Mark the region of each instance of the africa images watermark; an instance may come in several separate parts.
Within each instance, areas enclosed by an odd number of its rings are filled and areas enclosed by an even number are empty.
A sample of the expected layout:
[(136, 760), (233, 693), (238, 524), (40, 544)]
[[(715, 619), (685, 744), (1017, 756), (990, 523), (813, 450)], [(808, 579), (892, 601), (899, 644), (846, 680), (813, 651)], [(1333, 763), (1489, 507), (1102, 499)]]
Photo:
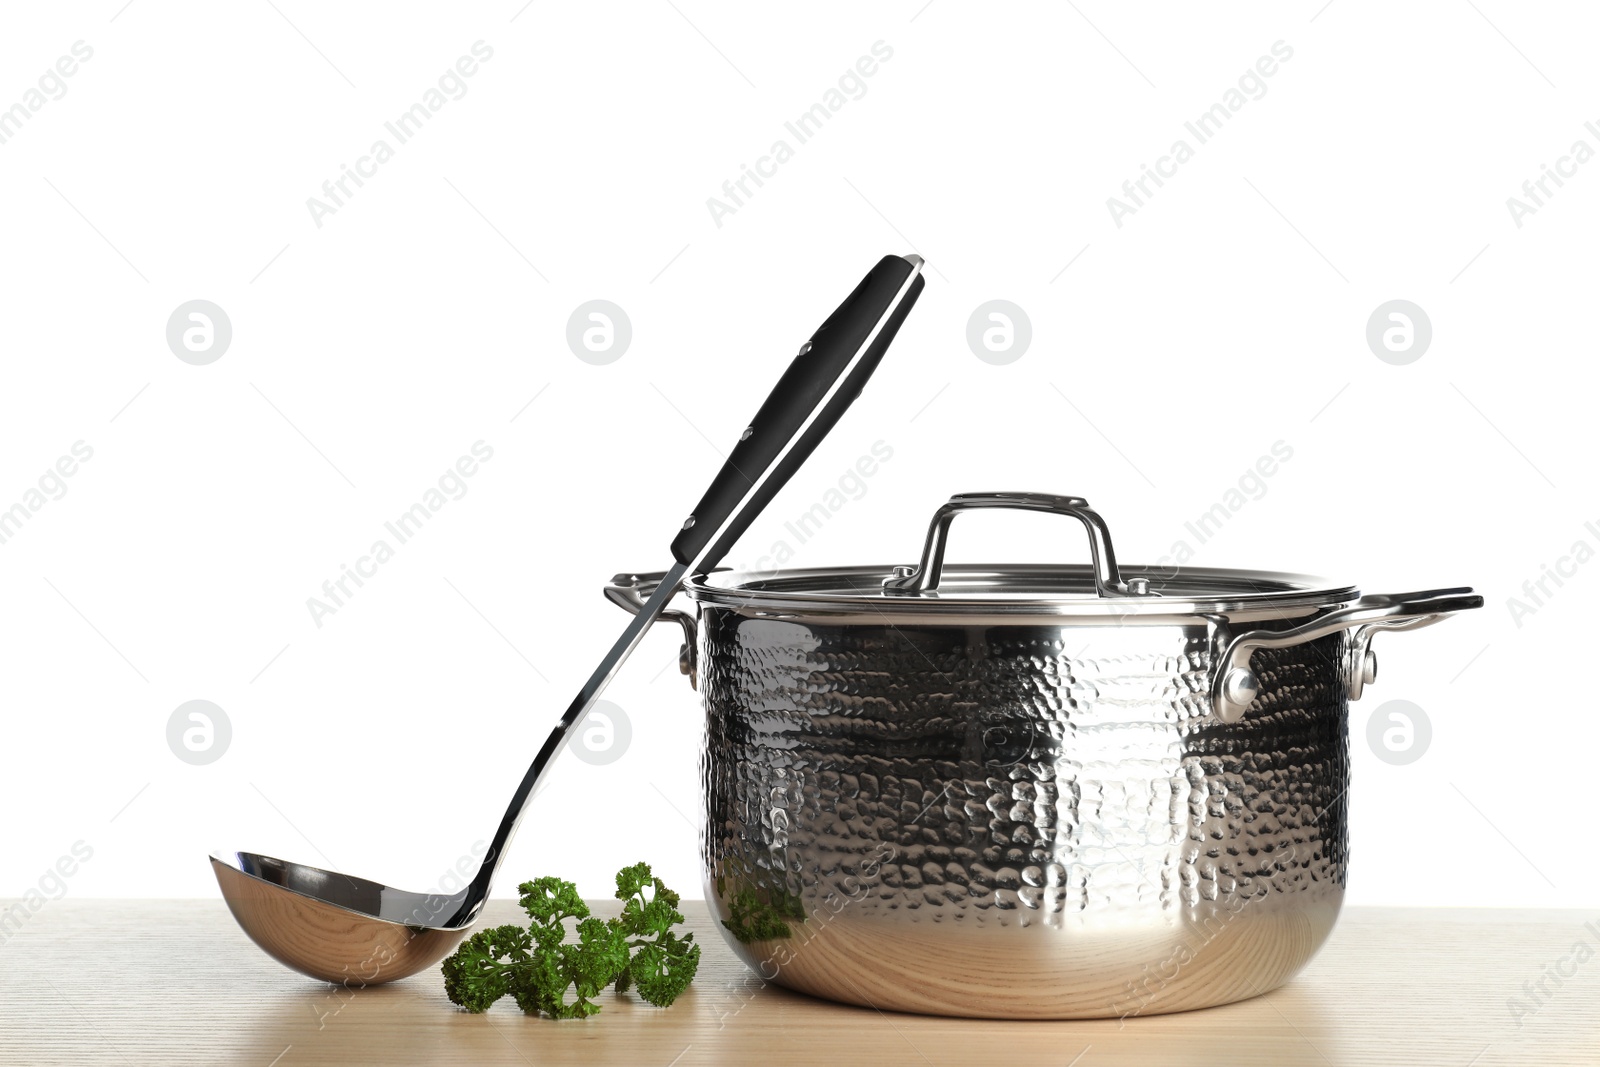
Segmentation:
[(1166, 581), (1175, 578), (1182, 568), (1195, 557), (1197, 545), (1204, 545), (1252, 501), (1260, 501), (1269, 491), (1268, 480), (1276, 475), (1283, 465), (1293, 459), (1294, 449), (1282, 439), (1271, 444), (1269, 452), (1258, 457), (1254, 464), (1241, 474), (1234, 485), (1226, 490), (1218, 501), (1195, 519), (1185, 523), (1185, 530), (1190, 536), (1177, 538), (1168, 553), (1157, 560), (1152, 571)]
[(862, 499), (868, 492), (868, 482), (894, 455), (893, 447), (880, 439), (872, 444), (868, 454), (861, 455), (852, 466), (845, 469), (834, 482), (810, 508), (785, 523), (784, 528), (789, 537), (776, 539), (767, 552), (758, 557), (752, 566), (737, 568), (753, 574), (768, 575), (794, 558), (797, 546), (803, 545), (817, 535), (825, 525), (851, 501)]
[[(1513, 224), (1519, 229), (1523, 227), (1527, 218), (1537, 213), (1565, 184), (1563, 179), (1576, 177), (1580, 166), (1595, 158), (1597, 150), (1587, 141), (1581, 138), (1573, 142), (1567, 153), (1557, 158), (1554, 167), (1548, 164), (1541, 164), (1541, 174), (1537, 177), (1524, 181), (1520, 189), (1525, 199), (1514, 196), (1508, 197), (1506, 203)], [(1600, 126), (1594, 121), (1585, 122), (1584, 130), (1600, 142)]]
[[(780, 975), (783, 969), (795, 960), (799, 950), (819, 936), (847, 907), (865, 901), (872, 893), (871, 879), (877, 879), (881, 866), (894, 860), (898, 853), (893, 845), (881, 841), (861, 864), (858, 873), (849, 874), (824, 894), (816, 906), (805, 908), (797, 923), (788, 927), (789, 933), (771, 942), (772, 948), (751, 968), (746, 969), (724, 989), (739, 1001), (730, 1009), (723, 1009), (717, 1016), (718, 1030), (726, 1029), (728, 1022), (752, 1002), (757, 994)], [(717, 1011), (718, 1005), (714, 1003), (709, 1010)]]
[(1165, 181), (1177, 175), (1179, 167), (1194, 158), (1197, 146), (1205, 144), (1220, 132), (1233, 115), (1241, 111), (1249, 101), (1262, 99), (1268, 92), (1267, 80), (1277, 74), (1280, 63), (1286, 63), (1295, 55), (1292, 47), (1280, 39), (1270, 46), (1270, 55), (1263, 55), (1237, 79), (1236, 86), (1225, 91), (1219, 102), (1212, 105), (1193, 120), (1185, 122), (1184, 128), (1195, 142), (1192, 146), (1185, 137), (1175, 140), (1166, 154), (1157, 158), (1153, 167), (1142, 163), (1140, 176), (1123, 182), (1122, 191), (1125, 200), (1115, 196), (1109, 197), (1106, 203), (1112, 221), (1118, 229), (1123, 227), (1125, 217), (1133, 215), (1154, 196), (1151, 183), (1159, 190)]
[[(1595, 558), (1596, 550), (1588, 539), (1581, 537), (1574, 541), (1568, 552), (1556, 558), (1554, 565), (1541, 563), (1538, 577), (1525, 580), (1521, 587), (1522, 597), (1513, 596), (1506, 599), (1507, 608), (1516, 627), (1521, 629), (1526, 617), (1537, 613), (1569, 579), (1576, 577), (1579, 567)], [(1600, 544), (1600, 523), (1589, 521), (1583, 529)]]
[(327, 616), (337, 613), (369, 579), (378, 574), (378, 568), (395, 557), (397, 547), (408, 543), (449, 501), (462, 499), (468, 492), (467, 481), (479, 471), (480, 465), (493, 458), (494, 449), (480, 439), (471, 446), (471, 455), (460, 456), (437, 480), (436, 486), (428, 488), (419, 500), (394, 519), (384, 523), (385, 532), (395, 541), (392, 546), (387, 538), (376, 539), (365, 554), (357, 558), (354, 565), (341, 564), (341, 573), (337, 578), (326, 580), (322, 586), (323, 597), (307, 597), (306, 606), (316, 627), (321, 629)]
[(313, 195), (305, 202), (311, 218), (317, 229), (323, 228), (325, 217), (337, 213), (368, 180), (377, 175), (379, 167), (395, 157), (397, 147), (408, 143), (450, 100), (461, 100), (468, 92), (467, 80), (478, 73), (480, 63), (486, 63), (494, 57), (494, 49), (481, 39), (470, 46), (471, 55), (462, 55), (422, 94), (421, 99), (383, 125), (395, 144), (384, 138), (375, 139), (365, 155), (357, 156), (354, 167), (341, 163), (339, 176), (322, 183), (322, 198)]
[[(410, 921), (412, 940), (460, 905), (455, 895), (469, 885), (490, 848), (484, 840), (478, 840), (472, 845), (470, 854), (463, 854), (451, 868), (447, 868), (436, 883), (434, 891), (426, 895), (405, 918)], [(359, 991), (380, 978), (384, 967), (395, 961), (395, 953), (388, 943), (380, 938), (365, 958), (352, 967), (348, 964), (341, 967), (346, 977), (332, 984), (325, 997), (310, 1006), (321, 1030), (351, 1002)]]
[(36, 86), (26, 89), (18, 102), (0, 111), (0, 145), (6, 144), (17, 135), (28, 121), (51, 101), (60, 101), (68, 92), (67, 79), (72, 77), (80, 70), (80, 64), (88, 62), (94, 55), (94, 50), (82, 39), (70, 45), (70, 55), (63, 55), (37, 79)]
[(1511, 1018), (1519, 1029), (1523, 1027), (1524, 1020), (1537, 1014), (1550, 1002), (1566, 981), (1577, 976), (1581, 968), (1596, 955), (1596, 945), (1600, 945), (1600, 927), (1594, 919), (1585, 923), (1583, 929), (1586, 936), (1577, 939), (1566, 953), (1554, 961), (1543, 965), (1539, 977), (1522, 982), (1522, 995), (1507, 998), (1507, 1008)]
[(784, 129), (794, 141), (794, 146), (785, 138), (776, 139), (765, 154), (757, 158), (754, 165), (741, 164), (741, 175), (722, 184), (722, 198), (713, 195), (705, 202), (713, 222), (720, 230), (725, 217), (736, 213), (754, 194), (751, 183), (758, 189), (778, 173), (778, 167), (793, 158), (797, 146), (804, 144), (821, 131), (825, 124), (851, 100), (860, 100), (868, 90), (867, 81), (894, 56), (894, 49), (881, 39), (871, 44), (870, 55), (863, 55), (840, 75), (835, 86), (827, 89), (820, 100), (793, 120), (784, 123)]
[[(1207, 950), (1231, 924), (1242, 916), (1251, 904), (1271, 899), (1271, 888), (1264, 886), (1250, 894), (1238, 893), (1220, 896), (1212, 912), (1185, 924), (1184, 935), (1159, 960), (1142, 964), (1139, 979), (1125, 981), (1123, 994), (1108, 1003), (1108, 1007), (1120, 1021), (1140, 1015), (1160, 998), (1169, 985), (1176, 981), (1184, 968), (1204, 958)], [(1291, 843), (1274, 861), (1281, 870), (1293, 863), (1299, 850), (1297, 844)]]
[(6, 544), (16, 537), (26, 522), (52, 501), (60, 500), (68, 491), (67, 480), (76, 474), (81, 464), (89, 461), (94, 455), (93, 448), (80, 439), (71, 446), (70, 455), (62, 455), (42, 473), (35, 486), (25, 490), (19, 501), (0, 511), (0, 545)]
[(44, 908), (47, 902), (64, 898), (68, 890), (68, 880), (77, 873), (81, 865), (93, 857), (94, 849), (84, 841), (79, 839), (72, 844), (68, 854), (61, 855), (54, 864), (47, 868), (24, 893), (20, 901), (0, 912), (0, 947), (22, 931), (35, 914)]

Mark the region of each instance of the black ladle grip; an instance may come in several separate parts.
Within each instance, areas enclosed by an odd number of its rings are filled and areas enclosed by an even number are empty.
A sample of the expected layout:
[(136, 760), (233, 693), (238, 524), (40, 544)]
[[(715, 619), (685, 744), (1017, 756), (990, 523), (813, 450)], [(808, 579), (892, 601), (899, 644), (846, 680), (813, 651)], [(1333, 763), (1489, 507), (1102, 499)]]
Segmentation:
[(926, 282), (920, 274), (920, 261), (886, 255), (818, 329), (781, 377), (670, 547), (677, 562), (703, 570), (714, 566), (815, 448), (861, 392)]

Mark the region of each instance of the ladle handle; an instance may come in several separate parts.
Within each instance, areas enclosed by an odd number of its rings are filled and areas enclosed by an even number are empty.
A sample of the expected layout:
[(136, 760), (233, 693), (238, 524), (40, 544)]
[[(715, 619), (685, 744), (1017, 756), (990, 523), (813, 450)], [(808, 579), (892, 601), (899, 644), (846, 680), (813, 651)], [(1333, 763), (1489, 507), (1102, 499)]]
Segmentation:
[(923, 287), (920, 256), (885, 256), (816, 332), (784, 374), (673, 543), (674, 566), (666, 572), (571, 703), (520, 781), (456, 920), (471, 921), (487, 897), (492, 881), (545, 769), (667, 605), (688, 572), (712, 568), (828, 432), (861, 391)]
[(863, 389), (923, 287), (920, 256), (885, 256), (805, 343), (730, 452), (726, 462), (673, 541), (670, 552), (677, 561), (696, 571), (714, 566), (821, 441)]

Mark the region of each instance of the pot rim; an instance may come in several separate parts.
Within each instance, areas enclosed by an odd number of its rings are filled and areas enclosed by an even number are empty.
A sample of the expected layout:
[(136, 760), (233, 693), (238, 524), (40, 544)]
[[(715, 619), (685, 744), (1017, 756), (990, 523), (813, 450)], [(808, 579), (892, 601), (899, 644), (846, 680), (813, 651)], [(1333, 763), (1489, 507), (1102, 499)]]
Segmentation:
[(896, 572), (891, 566), (858, 566), (699, 573), (686, 579), (682, 588), (695, 603), (754, 614), (823, 615), (837, 622), (855, 616), (862, 622), (881, 624), (892, 617), (932, 622), (948, 618), (970, 621), (975, 616), (1015, 619), (1040, 618), (1054, 621), (1086, 619), (1097, 623), (1134, 616), (1237, 616), (1241, 614), (1291, 617), (1353, 601), (1360, 595), (1357, 587), (1298, 573), (1232, 568), (1177, 568), (1123, 566), (1124, 576), (1149, 582), (1147, 596), (1098, 597), (1093, 567), (1079, 564), (952, 564), (945, 567), (942, 588), (908, 596), (884, 591), (884, 579)]

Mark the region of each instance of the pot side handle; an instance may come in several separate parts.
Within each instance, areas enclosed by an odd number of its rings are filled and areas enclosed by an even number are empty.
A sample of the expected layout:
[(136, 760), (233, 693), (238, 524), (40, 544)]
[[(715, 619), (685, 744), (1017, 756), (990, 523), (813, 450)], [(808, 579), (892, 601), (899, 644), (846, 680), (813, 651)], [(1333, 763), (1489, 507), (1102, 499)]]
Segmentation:
[[(638, 615), (665, 576), (665, 572), (623, 573), (615, 575), (605, 586), (604, 594), (608, 600), (634, 615)], [(693, 615), (676, 609), (667, 609), (659, 613), (656, 620), (676, 623), (682, 628), (684, 639), (679, 656), (680, 672), (689, 677), (692, 687), (697, 689), (697, 624)]]
[(1344, 653), (1343, 671), (1349, 700), (1360, 699), (1365, 685), (1376, 679), (1376, 660), (1369, 647), (1373, 635), (1380, 630), (1409, 630), (1431, 625), (1454, 613), (1481, 607), (1484, 599), (1467, 586), (1405, 593), (1363, 596), (1352, 604), (1293, 628), (1281, 631), (1251, 630), (1232, 638), (1224, 652), (1212, 688), (1213, 707), (1219, 719), (1228, 723), (1237, 722), (1260, 693), (1260, 679), (1250, 667), (1251, 654), (1257, 649), (1293, 647), (1343, 630), (1353, 631)]

